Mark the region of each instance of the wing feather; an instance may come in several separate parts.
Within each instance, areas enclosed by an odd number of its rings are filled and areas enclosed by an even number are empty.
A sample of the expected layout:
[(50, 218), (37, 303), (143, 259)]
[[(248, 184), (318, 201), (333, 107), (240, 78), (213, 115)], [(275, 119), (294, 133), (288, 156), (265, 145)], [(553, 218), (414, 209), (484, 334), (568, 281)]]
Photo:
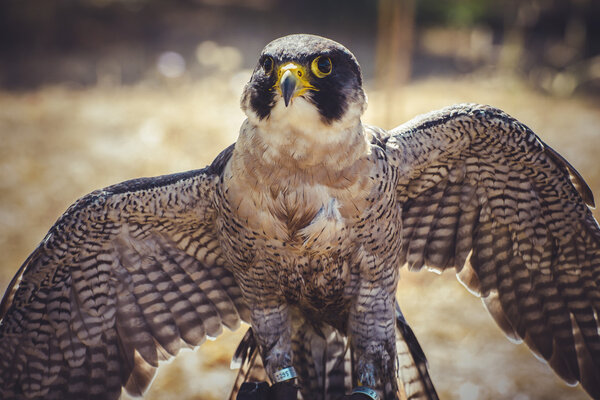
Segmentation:
[(569, 383), (580, 383), (591, 396), (600, 398), (600, 271), (600, 230), (587, 205), (593, 205), (592, 193), (580, 174), (560, 155), (540, 140), (530, 129), (501, 111), (487, 106), (473, 105), (458, 105), (417, 118), (391, 131), (382, 141), (399, 172), (398, 201), (402, 209), (403, 239), (402, 259), (412, 270), (426, 267), (441, 270), (454, 267), (460, 280), (474, 293), (481, 296), (485, 306), (498, 324), (513, 341), (523, 341)]
[(248, 312), (234, 278), (227, 269), (215, 232), (213, 205), (220, 180), (219, 176), (232, 151), (230, 146), (206, 169), (154, 178), (142, 178), (118, 184), (85, 196), (67, 210), (24, 264), (10, 285), (0, 306), (0, 398), (118, 399), (123, 387), (133, 395), (141, 395), (151, 382), (160, 361), (173, 357), (182, 348), (200, 345), (207, 336), (217, 337), (225, 326), (234, 330)]

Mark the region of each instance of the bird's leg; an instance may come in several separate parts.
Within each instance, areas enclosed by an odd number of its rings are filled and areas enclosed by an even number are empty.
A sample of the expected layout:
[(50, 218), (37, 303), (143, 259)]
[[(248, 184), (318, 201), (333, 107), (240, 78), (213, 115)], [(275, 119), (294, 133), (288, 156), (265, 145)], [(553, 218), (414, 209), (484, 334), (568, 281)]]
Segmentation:
[(268, 298), (262, 297), (260, 302), (250, 303), (254, 306), (251, 313), (251, 322), (257, 342), (260, 347), (265, 365), (265, 369), (274, 384), (286, 379), (286, 369), (292, 367), (291, 326), (289, 319), (288, 306), (280, 301), (273, 299), (270, 301), (264, 301)]
[(297, 398), (298, 388), (295, 384), (296, 373), (292, 366), (291, 329), (289, 318), (288, 306), (284, 303), (275, 301), (267, 301), (263, 298), (264, 306), (253, 307), (251, 314), (251, 320), (257, 342), (262, 353), (265, 369), (273, 384), (269, 391), (269, 399), (293, 400)]
[(243, 289), (242, 292), (244, 299), (250, 310), (250, 323), (252, 327), (254, 338), (261, 354), (265, 371), (273, 385), (269, 389), (269, 397), (285, 400), (297, 398), (296, 375), (292, 365), (292, 349), (290, 312), (287, 304), (280, 294), (277, 279), (271, 278), (277, 275), (277, 269), (258, 261), (251, 268), (237, 271), (236, 280)]
[(355, 371), (359, 386), (365, 386), (382, 392), (387, 381), (395, 385), (396, 361), (394, 318), (394, 294), (383, 288), (374, 288), (370, 283), (365, 283), (360, 289), (356, 300), (351, 309), (349, 324), (349, 333), (355, 357), (357, 361)]

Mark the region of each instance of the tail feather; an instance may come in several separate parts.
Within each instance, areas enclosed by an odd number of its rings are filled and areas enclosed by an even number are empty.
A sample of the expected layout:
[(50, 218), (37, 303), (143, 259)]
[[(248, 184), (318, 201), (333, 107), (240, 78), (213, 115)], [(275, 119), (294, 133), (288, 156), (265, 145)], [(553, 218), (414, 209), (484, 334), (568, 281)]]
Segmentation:
[(400, 382), (398, 386), (404, 390), (400, 389), (405, 397), (398, 396), (398, 398), (405, 398), (408, 400), (437, 400), (438, 396), (428, 372), (427, 361), (424, 353), (414, 333), (406, 321), (397, 303), (396, 304), (396, 346), (398, 361)]
[(230, 400), (235, 400), (241, 387), (244, 382), (270, 382), (264, 367), (262, 358), (259, 353), (257, 344), (251, 327), (249, 328), (237, 348), (232, 359), (231, 368), (239, 368), (229, 399)]

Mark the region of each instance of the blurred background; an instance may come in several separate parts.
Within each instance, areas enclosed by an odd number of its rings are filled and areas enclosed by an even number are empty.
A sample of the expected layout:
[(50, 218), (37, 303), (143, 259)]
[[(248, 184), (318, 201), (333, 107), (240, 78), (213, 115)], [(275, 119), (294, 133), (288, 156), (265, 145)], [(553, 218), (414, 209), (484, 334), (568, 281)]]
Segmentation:
[[(0, 5), (0, 255), (0, 288), (2, 292), (20, 265), (56, 219), (76, 199), (92, 190), (134, 177), (158, 175), (202, 167), (235, 139), (244, 116), (239, 109), (239, 96), (264, 45), (279, 36), (299, 32), (319, 34), (337, 40), (354, 52), (362, 66), (370, 105), (363, 121), (390, 129), (416, 115), (459, 102), (491, 103), (518, 118), (574, 164), (600, 199), (600, 2), (596, 0), (445, 0), (296, 0), (1, 0)], [(509, 344), (480, 303), (457, 282), (453, 274), (411, 273), (404, 271), (398, 294), (404, 311), (425, 350), (439, 394), (443, 399), (585, 399), (583, 390), (566, 386), (523, 345)], [(161, 368), (147, 399), (223, 399), (228, 394), (235, 372), (229, 369), (229, 360), (242, 332), (236, 332), (204, 345), (198, 352), (189, 351)]]

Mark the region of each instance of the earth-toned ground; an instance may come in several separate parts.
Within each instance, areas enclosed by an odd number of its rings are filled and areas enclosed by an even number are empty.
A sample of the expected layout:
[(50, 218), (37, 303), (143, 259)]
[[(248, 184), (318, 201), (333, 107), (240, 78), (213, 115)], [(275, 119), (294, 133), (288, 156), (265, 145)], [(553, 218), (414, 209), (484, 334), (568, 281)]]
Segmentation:
[[(54, 221), (75, 199), (95, 189), (134, 177), (158, 175), (202, 167), (208, 163), (225, 147), (234, 141), (244, 116), (239, 109), (238, 98), (250, 71), (218, 74), (196, 82), (142, 84), (132, 87), (75, 89), (51, 87), (20, 94), (0, 92), (0, 281), (0, 291), (4, 289), (21, 263), (34, 248)], [(586, 395), (579, 387), (571, 388), (562, 383), (547, 366), (537, 360), (524, 345), (516, 346), (508, 342), (476, 298), (467, 292), (450, 273), (437, 276), (428, 272), (413, 273), (403, 271), (398, 293), (400, 302), (428, 357), (432, 376), (442, 399), (586, 399)], [(532, 91), (515, 79), (476, 75), (468, 78), (418, 81), (397, 90), (387, 108), (390, 97), (368, 88), (370, 105), (363, 121), (389, 128), (418, 114), (459, 102), (487, 103), (501, 108), (528, 125), (545, 141), (566, 157), (585, 177), (600, 201), (600, 104), (593, 99), (548, 97)], [(235, 372), (229, 369), (230, 358), (244, 329), (205, 344), (196, 352), (186, 351), (173, 362), (162, 366), (146, 399), (223, 399), (228, 394)]]

